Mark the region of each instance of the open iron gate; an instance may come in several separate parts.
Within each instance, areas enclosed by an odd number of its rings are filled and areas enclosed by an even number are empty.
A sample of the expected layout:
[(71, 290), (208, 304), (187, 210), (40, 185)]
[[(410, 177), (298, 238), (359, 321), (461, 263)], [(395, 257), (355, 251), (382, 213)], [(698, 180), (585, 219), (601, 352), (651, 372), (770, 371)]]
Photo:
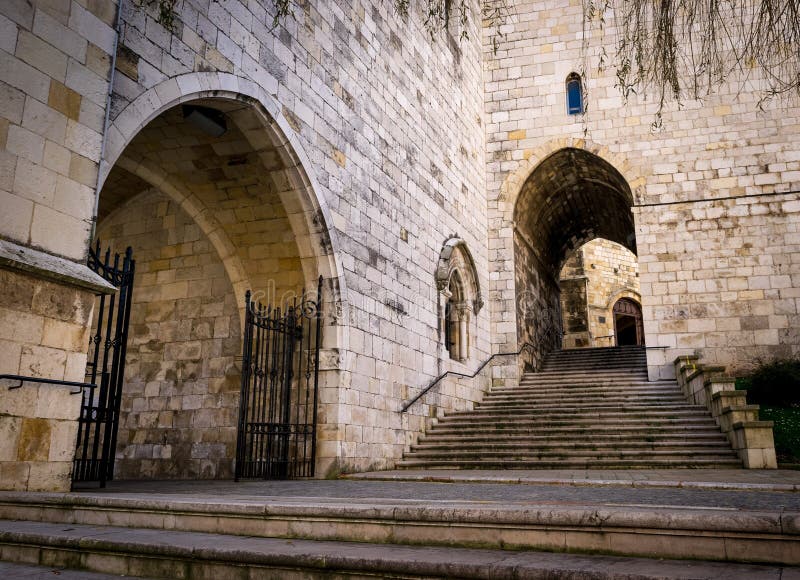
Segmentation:
[(303, 296), (283, 310), (279, 307), (265, 306), (254, 300), (250, 292), (246, 293), (246, 311), (242, 369), (242, 376), (235, 470), (235, 479), (283, 479), (301, 477), (313, 477), (316, 451), (316, 440), (319, 356), (321, 332), (321, 301), (322, 277), (320, 277), (315, 297)]
[(104, 488), (106, 481), (113, 479), (115, 454), (131, 307), (135, 266), (130, 246), (122, 258), (118, 253), (112, 257), (110, 248), (101, 256), (100, 241), (89, 252), (88, 267), (116, 287), (116, 294), (99, 296), (97, 303), (93, 329), (89, 344), (86, 377), (86, 382), (96, 384), (96, 388), (84, 388), (73, 469), (73, 482), (97, 482)]

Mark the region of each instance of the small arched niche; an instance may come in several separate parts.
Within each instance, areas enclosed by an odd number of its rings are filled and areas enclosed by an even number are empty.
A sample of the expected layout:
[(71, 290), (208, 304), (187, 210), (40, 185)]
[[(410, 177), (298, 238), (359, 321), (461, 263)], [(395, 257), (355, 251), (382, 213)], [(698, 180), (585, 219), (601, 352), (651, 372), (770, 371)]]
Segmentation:
[(471, 332), (473, 316), (478, 314), (483, 305), (483, 300), (473, 258), (464, 240), (454, 236), (446, 241), (441, 251), (435, 276), (439, 299), (440, 324), (443, 355), (453, 360), (464, 362), (470, 358)]

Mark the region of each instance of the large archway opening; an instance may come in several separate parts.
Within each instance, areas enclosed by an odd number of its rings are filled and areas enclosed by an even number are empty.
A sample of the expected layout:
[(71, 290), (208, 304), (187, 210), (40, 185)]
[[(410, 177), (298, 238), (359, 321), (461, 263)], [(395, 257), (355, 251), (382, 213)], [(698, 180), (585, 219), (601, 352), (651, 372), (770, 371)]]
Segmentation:
[[(118, 252), (132, 246), (137, 266), (117, 441), (115, 477), (120, 479), (163, 478), (226, 478), (233, 477), (240, 389), (244, 292), (249, 289), (260, 303), (281, 306), (315, 288), (318, 275), (326, 277), (328, 298), (332, 294), (331, 243), (326, 224), (309, 197), (313, 195), (286, 140), (277, 137), (266, 113), (250, 100), (230, 98), (202, 98), (172, 106), (159, 113), (129, 141), (106, 178), (98, 203), (96, 237)], [(328, 409), (323, 404), (318, 413), (319, 422), (324, 425)]]
[(564, 148), (545, 158), (528, 177), (521, 188), (514, 210), (514, 229), (515, 283), (518, 304), (517, 331), (520, 344), (529, 343), (534, 347), (528, 362), (538, 360), (549, 351), (562, 347), (564, 340), (560, 274), (567, 260), (583, 245), (599, 237), (636, 253), (634, 220), (631, 210), (633, 199), (631, 189), (622, 175), (611, 164), (584, 149)]

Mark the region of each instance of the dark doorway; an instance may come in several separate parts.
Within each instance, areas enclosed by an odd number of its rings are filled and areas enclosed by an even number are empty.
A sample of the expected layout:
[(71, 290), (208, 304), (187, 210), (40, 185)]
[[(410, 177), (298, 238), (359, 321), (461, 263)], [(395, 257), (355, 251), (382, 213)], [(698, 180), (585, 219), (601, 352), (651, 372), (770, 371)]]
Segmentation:
[(622, 298), (615, 303), (613, 309), (616, 342), (616, 346), (639, 346), (644, 345), (644, 337), (641, 306), (633, 300), (628, 298)]

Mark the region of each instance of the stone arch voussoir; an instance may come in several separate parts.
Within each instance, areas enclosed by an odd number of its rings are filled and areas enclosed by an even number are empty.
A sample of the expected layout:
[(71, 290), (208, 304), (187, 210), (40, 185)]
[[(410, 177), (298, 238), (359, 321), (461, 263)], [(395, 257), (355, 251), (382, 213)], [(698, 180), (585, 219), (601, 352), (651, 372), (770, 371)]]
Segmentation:
[(549, 141), (532, 150), (529, 156), (512, 172), (504, 180), (499, 193), (499, 200), (504, 203), (508, 211), (513, 215), (513, 209), (524, 184), (546, 158), (560, 150), (568, 148), (580, 149), (595, 155), (608, 163), (618, 171), (627, 182), (633, 193), (635, 199), (642, 195), (645, 184), (644, 174), (630, 165), (626, 158), (612, 151), (606, 146), (598, 144), (586, 139), (568, 138), (562, 138)]
[(195, 222), (211, 243), (223, 265), (233, 289), (240, 314), (240, 326), (244, 329), (245, 293), (250, 286), (249, 278), (233, 244), (221, 224), (199, 198), (171, 179), (159, 168), (146, 162), (135, 161), (122, 155), (117, 161), (117, 165), (140, 178), (163, 193), (174, 202)]
[[(240, 101), (250, 104), (260, 117), (264, 128), (286, 164), (286, 176), (294, 189), (306, 194), (290, 196), (288, 187), (281, 195), (291, 224), (295, 227), (302, 225), (302, 231), (296, 234), (304, 276), (321, 275), (329, 282), (331, 307), (337, 320), (336, 347), (346, 348), (347, 335), (342, 328), (342, 321), (346, 319), (346, 284), (337, 249), (339, 245), (333, 225), (333, 217), (322, 190), (312, 172), (313, 167), (303, 148), (299, 136), (283, 113), (283, 107), (263, 86), (249, 79), (223, 72), (193, 72), (168, 79), (147, 90), (125, 107), (111, 122), (107, 130), (104, 157), (101, 163), (98, 190), (101, 188), (110, 170), (120, 159), (127, 145), (154, 119), (167, 110), (190, 101), (215, 98)], [(164, 175), (151, 174), (149, 182), (174, 198), (195, 219), (205, 220), (211, 232), (210, 238), (220, 252), (227, 252), (230, 243), (214, 222), (210, 212), (206, 211), (196, 198), (173, 187)], [(233, 275), (237, 275), (242, 265), (229, 260)], [(236, 284), (237, 302), (243, 294)], [(141, 172), (149, 169), (141, 166), (137, 170)]]

